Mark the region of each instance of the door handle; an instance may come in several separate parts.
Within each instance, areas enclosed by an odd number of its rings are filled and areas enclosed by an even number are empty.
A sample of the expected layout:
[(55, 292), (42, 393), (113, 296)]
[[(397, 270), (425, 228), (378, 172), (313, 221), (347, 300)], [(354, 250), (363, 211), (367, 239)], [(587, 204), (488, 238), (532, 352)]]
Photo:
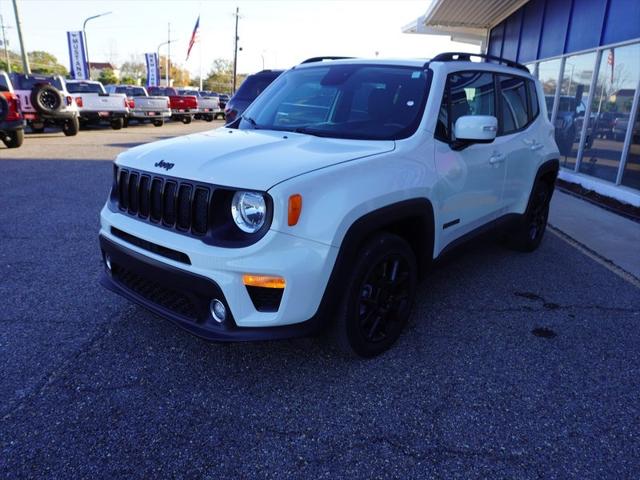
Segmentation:
[(530, 147), (531, 150), (534, 151), (538, 150), (544, 147), (545, 146), (541, 143), (533, 143)]
[(492, 166), (493, 165), (503, 162), (505, 159), (505, 155), (503, 154), (498, 153), (493, 155), (489, 158), (489, 162)]

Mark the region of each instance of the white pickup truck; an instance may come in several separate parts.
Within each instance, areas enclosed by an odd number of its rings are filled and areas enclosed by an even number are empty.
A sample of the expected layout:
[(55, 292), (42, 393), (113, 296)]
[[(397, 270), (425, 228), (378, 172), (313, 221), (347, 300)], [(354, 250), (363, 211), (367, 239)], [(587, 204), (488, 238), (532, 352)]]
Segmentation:
[(205, 120), (209, 123), (218, 117), (223, 117), (224, 113), (219, 107), (220, 99), (216, 96), (208, 95), (200, 91), (189, 89), (182, 89), (178, 90), (178, 95), (191, 95), (197, 97), (198, 105), (198, 113), (195, 114), (195, 118)]
[(129, 114), (128, 121), (135, 120), (141, 123), (148, 121), (152, 122), (154, 126), (159, 127), (163, 125), (165, 120), (171, 117), (171, 111), (169, 98), (165, 96), (150, 96), (144, 87), (132, 85), (107, 85), (106, 90), (110, 93), (126, 94), (129, 110)]
[(126, 95), (117, 93), (111, 94), (106, 92), (102, 84), (98, 81), (76, 80), (68, 80), (66, 83), (68, 92), (72, 95), (79, 111), (80, 122), (82, 126), (89, 124), (98, 124), (104, 121), (109, 123), (114, 130), (118, 130), (122, 128), (129, 115), (128, 101)]

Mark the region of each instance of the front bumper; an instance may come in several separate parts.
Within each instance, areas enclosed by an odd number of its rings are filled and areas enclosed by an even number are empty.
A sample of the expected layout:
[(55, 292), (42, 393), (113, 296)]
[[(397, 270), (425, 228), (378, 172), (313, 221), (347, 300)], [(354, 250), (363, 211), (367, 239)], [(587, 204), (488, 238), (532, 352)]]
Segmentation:
[[(153, 280), (168, 286), (186, 285), (182, 295), (200, 295), (201, 299), (192, 303), (199, 306), (197, 321), (183, 319), (154, 302), (144, 302), (111, 275), (110, 288), (203, 337), (215, 340), (254, 340), (262, 338), (282, 338), (307, 334), (314, 328), (317, 315), (338, 252), (336, 248), (270, 230), (258, 243), (242, 248), (226, 248), (207, 245), (199, 239), (173, 232), (110, 210), (106, 206), (101, 213), (101, 241), (103, 252), (108, 248), (125, 251), (124, 268), (135, 260), (153, 264), (157, 269), (138, 273), (148, 280)], [(256, 274), (277, 275), (286, 279), (286, 285), (277, 311), (258, 311), (242, 279), (243, 274)], [(232, 323), (222, 327), (210, 318), (207, 306), (218, 292), (232, 318)], [(145, 241), (188, 257), (187, 262), (164, 255), (155, 248), (145, 247)], [(143, 241), (135, 243), (124, 238), (111, 227)], [(189, 280), (175, 281), (175, 276), (182, 277)]]
[(223, 323), (217, 323), (212, 317), (209, 311), (209, 303), (213, 298), (222, 301), (228, 312), (230, 308), (219, 286), (210, 279), (172, 267), (139, 254), (100, 236), (100, 242), (103, 258), (108, 257), (112, 270), (106, 269), (101, 278), (101, 284), (108, 289), (146, 308), (156, 314), (173, 322), (191, 333), (207, 340), (224, 342), (239, 341), (253, 341), (279, 339), (308, 335), (317, 330), (317, 320), (312, 320), (292, 325), (262, 328), (258, 327), (238, 327), (231, 313)]

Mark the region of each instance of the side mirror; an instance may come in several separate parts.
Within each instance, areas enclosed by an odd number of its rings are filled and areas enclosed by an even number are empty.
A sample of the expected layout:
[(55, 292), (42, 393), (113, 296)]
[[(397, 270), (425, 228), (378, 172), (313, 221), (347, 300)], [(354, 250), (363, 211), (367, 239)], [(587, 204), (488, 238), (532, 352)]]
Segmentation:
[(491, 143), (496, 138), (498, 123), (497, 118), (493, 116), (477, 115), (460, 116), (456, 121), (454, 127), (454, 133), (457, 143), (469, 144), (476, 143)]

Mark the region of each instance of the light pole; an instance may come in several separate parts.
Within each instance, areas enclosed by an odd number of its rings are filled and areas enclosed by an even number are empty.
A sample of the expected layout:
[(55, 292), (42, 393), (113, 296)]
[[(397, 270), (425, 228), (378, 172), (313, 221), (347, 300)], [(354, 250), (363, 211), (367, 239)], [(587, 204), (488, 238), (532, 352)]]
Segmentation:
[(7, 71), (10, 75), (11, 73), (11, 67), (10, 58), (8, 52), (8, 48), (5, 33), (5, 28), (4, 21), (2, 15), (0, 15), (0, 29), (2, 32), (2, 39), (6, 61), (7, 67)]
[[(168, 55), (165, 59), (165, 76), (167, 84), (167, 88), (168, 87), (169, 75), (168, 71), (169, 69), (169, 64)], [(158, 62), (160, 59), (160, 48), (165, 45), (169, 45), (173, 42), (172, 40), (168, 40), (158, 45), (157, 50), (157, 54)]]
[(23, 66), (23, 73), (27, 74), (31, 74), (31, 72), (27, 53), (26, 51), (22, 34), (21, 22), (18, 9), (17, 0), (13, 0), (14, 12), (17, 30), (21, 51)]
[(86, 58), (88, 67), (88, 79), (91, 80), (91, 68), (90, 64), (89, 55), (88, 42), (86, 32), (86, 25), (88, 21), (104, 16), (108, 15), (112, 13), (111, 11), (107, 12), (96, 15), (89, 17), (84, 21), (83, 26), (83, 36), (85, 47)]

